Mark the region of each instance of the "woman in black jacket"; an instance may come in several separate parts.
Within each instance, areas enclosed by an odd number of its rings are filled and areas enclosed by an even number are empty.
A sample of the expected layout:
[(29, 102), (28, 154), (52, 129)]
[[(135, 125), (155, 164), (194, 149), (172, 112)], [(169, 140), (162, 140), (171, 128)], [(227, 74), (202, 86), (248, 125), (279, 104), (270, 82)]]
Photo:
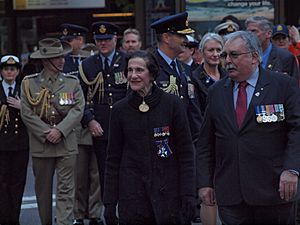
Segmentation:
[(220, 55), (223, 49), (224, 44), (221, 36), (215, 33), (208, 33), (204, 35), (199, 45), (200, 52), (202, 53), (203, 60), (202, 64), (198, 66), (198, 68), (194, 70), (191, 79), (193, 80), (199, 101), (201, 112), (205, 113), (206, 103), (206, 99), (208, 92), (208, 88), (212, 85), (217, 81), (227, 75), (227, 73), (224, 68), (222, 68), (220, 59)]
[(194, 215), (194, 206), (195, 178), (194, 151), (186, 113), (181, 101), (177, 96), (166, 93), (157, 87), (154, 83), (159, 67), (153, 55), (145, 51), (137, 51), (129, 58), (127, 70), (125, 72), (132, 92), (125, 98), (114, 105), (111, 116), (108, 151), (106, 165), (104, 196), (105, 213), (104, 214), (107, 224), (117, 224), (116, 208), (118, 204), (119, 224), (189, 224)]

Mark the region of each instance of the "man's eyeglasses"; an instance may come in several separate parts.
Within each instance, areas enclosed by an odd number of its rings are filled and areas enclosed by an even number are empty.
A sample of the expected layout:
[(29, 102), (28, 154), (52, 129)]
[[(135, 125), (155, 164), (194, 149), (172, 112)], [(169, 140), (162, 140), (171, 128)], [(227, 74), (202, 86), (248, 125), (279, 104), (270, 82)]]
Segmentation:
[(229, 57), (232, 59), (236, 59), (241, 55), (252, 53), (255, 51), (249, 51), (247, 52), (240, 53), (236, 52), (232, 52), (226, 53), (228, 52), (223, 52), (220, 54), (220, 58), (225, 59), (226, 59), (229, 54)]

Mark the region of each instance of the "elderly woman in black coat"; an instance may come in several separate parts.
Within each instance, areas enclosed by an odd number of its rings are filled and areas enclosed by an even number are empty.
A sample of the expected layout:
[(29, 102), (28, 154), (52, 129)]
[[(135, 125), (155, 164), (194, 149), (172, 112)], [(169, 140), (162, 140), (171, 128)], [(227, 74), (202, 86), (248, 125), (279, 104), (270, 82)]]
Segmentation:
[(105, 211), (104, 216), (108, 224), (117, 224), (116, 208), (118, 204), (119, 224), (190, 224), (194, 211), (195, 178), (194, 151), (186, 113), (180, 99), (176, 96), (164, 92), (155, 85), (154, 81), (158, 73), (159, 67), (153, 55), (145, 51), (137, 51), (129, 58), (127, 70), (125, 71), (131, 90), (127, 97), (115, 104), (111, 113), (109, 140), (105, 179), (104, 198)]

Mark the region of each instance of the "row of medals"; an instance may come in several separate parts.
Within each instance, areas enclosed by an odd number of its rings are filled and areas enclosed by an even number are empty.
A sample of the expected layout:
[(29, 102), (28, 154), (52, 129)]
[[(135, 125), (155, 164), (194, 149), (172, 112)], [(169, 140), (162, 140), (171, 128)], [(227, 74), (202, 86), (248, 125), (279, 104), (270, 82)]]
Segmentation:
[(59, 104), (62, 105), (71, 105), (75, 104), (75, 101), (73, 93), (60, 93), (59, 96)]
[(278, 116), (274, 114), (269, 115), (263, 114), (264, 115), (259, 114), (256, 119), (258, 123), (274, 122), (276, 122), (282, 120), (283, 120), (284, 116), (285, 115), (281, 115), (281, 114)]

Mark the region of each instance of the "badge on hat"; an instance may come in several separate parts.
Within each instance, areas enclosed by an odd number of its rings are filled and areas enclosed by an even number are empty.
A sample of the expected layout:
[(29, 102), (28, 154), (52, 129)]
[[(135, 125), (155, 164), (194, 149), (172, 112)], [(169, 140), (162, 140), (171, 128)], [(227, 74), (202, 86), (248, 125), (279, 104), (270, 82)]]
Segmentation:
[(68, 29), (66, 28), (64, 28), (63, 32), (62, 32), (64, 36), (67, 36), (68, 34)]
[(106, 29), (105, 25), (101, 25), (99, 29), (100, 34), (104, 34), (105, 33), (107, 29)]

